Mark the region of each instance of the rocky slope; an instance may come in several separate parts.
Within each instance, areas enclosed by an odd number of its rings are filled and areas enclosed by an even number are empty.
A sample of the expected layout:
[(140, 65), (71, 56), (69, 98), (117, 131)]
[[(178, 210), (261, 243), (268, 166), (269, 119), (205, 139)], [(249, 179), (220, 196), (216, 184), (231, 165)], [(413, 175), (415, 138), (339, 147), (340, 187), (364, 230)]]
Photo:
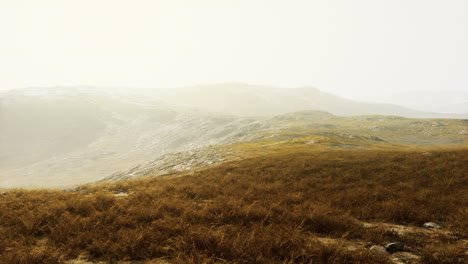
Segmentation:
[(128, 168), (154, 159), (168, 152), (192, 149), (215, 144), (228, 143), (246, 137), (250, 132), (262, 128), (257, 119), (236, 117), (218, 114), (189, 111), (162, 103), (145, 104), (140, 101), (129, 101), (90, 89), (86, 88), (68, 92), (52, 93), (44, 96), (35, 94), (11, 94), (4, 96), (0, 116), (0, 187), (36, 186), (58, 187), (94, 181), (116, 171)]
[[(466, 122), (455, 120), (416, 120), (393, 117), (359, 116), (346, 118), (333, 115), (389, 114), (407, 116), (454, 116), (425, 113), (385, 104), (363, 104), (328, 94), (313, 88), (285, 89), (236, 84), (215, 85), (175, 89), (147, 89), (72, 87), (31, 88), (7, 92), (0, 95), (0, 188), (19, 187), (63, 187), (100, 180), (116, 172), (140, 166), (123, 175), (143, 175), (156, 171), (163, 173), (173, 170), (190, 169), (235, 158), (244, 152), (230, 148), (206, 148), (212, 145), (226, 145), (242, 142), (268, 141), (272, 144), (316, 136), (328, 138), (331, 147), (353, 147), (364, 144), (367, 139), (374, 144), (373, 136), (398, 144), (462, 144), (467, 134)], [(294, 112), (301, 110), (320, 110), (332, 113), (312, 112)]]
[(141, 164), (128, 170), (118, 171), (103, 180), (115, 180), (146, 176), (165, 175), (183, 171), (192, 171), (218, 164), (251, 156), (266, 155), (272, 151), (287, 151), (288, 148), (302, 146), (319, 151), (342, 149), (411, 149), (418, 148), (426, 155), (430, 155), (424, 148), (468, 146), (468, 124), (467, 120), (447, 119), (416, 119), (388, 116), (374, 116), (340, 117), (325, 112), (309, 111), (303, 111), (276, 116), (256, 123), (256, 129), (251, 129), (247, 135), (238, 134), (236, 138), (231, 138), (230, 143), (165, 154), (150, 162)]

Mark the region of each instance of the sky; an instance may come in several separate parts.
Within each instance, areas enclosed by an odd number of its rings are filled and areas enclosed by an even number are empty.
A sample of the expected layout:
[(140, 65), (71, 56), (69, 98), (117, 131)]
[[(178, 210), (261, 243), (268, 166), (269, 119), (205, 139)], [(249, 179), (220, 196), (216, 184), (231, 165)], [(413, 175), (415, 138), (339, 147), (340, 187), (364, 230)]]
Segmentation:
[(81, 85), (147, 87), (163, 88), (227, 82), (240, 82), (288, 87), (310, 86), (351, 98), (358, 98), (411, 91), (468, 91), (468, 1), (462, 0), (221, 0), (0, 0), (0, 90), (34, 86)]

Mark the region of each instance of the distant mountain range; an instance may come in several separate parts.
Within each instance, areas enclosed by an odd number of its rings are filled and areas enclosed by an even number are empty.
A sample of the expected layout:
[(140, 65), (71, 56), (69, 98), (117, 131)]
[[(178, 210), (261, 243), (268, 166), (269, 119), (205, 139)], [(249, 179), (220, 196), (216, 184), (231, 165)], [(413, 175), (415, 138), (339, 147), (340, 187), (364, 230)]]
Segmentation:
[(406, 107), (423, 111), (430, 111), (442, 113), (468, 113), (468, 88), (467, 91), (418, 91), (394, 93), (390, 95), (386, 94), (376, 95), (367, 97), (367, 100), (376, 102), (387, 103), (395, 103)]
[(312, 110), (325, 111), (337, 115), (347, 116), (358, 115), (389, 115), (416, 118), (468, 118), (468, 111), (465, 113), (440, 113), (419, 111), (409, 108), (387, 103), (376, 103), (360, 102), (347, 99), (329, 93), (323, 92), (313, 87), (293, 88), (286, 88), (259, 86), (237, 83), (222, 84), (201, 86), (173, 89), (156, 89), (147, 91), (154, 97), (173, 104), (237, 115), (248, 116), (269, 116), (298, 111), (307, 110)]
[[(0, 93), (0, 187), (31, 186), (64, 186), (94, 181), (114, 173), (158, 158), (169, 152), (190, 150), (211, 145), (224, 144), (249, 140), (258, 135), (257, 131), (274, 130), (277, 122), (267, 121), (278, 115), (305, 110), (319, 110), (342, 116), (365, 115), (387, 115), (408, 117), (441, 118), (467, 118), (464, 114), (455, 115), (422, 112), (394, 105), (357, 102), (322, 92), (314, 88), (299, 88), (293, 89), (257, 86), (241, 84), (221, 84), (175, 89), (147, 89), (76, 87), (54, 87), (21, 89)], [(358, 127), (359, 121), (353, 121)]]

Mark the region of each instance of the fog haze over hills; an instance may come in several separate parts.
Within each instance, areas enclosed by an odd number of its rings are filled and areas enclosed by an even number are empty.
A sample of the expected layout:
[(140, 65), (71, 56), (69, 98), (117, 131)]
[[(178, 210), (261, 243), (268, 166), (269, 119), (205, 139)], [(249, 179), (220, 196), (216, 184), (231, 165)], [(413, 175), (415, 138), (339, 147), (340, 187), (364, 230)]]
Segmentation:
[[(228, 139), (231, 133), (237, 134), (254, 121), (248, 119), (201, 113), (186, 110), (182, 107), (176, 107), (138, 92), (132, 94), (106, 91), (88, 87), (73, 87), (65, 88), (55, 87), (42, 89), (34, 88), (9, 92), (3, 95), (0, 116), (0, 157), (1, 185), (51, 185), (58, 186), (82, 183), (95, 180), (117, 170), (127, 168), (149, 160), (168, 151), (172, 151), (198, 147), (221, 142)], [(233, 126), (232, 131), (222, 133), (228, 126)], [(46, 183), (51, 177), (54, 182)]]
[(419, 91), (399, 92), (391, 94), (384, 94), (365, 97), (366, 100), (371, 101), (385, 103), (395, 103), (410, 108), (425, 111), (444, 113), (468, 113), (468, 91)]
[(123, 170), (152, 160), (168, 152), (189, 150), (216, 144), (225, 144), (249, 139), (257, 131), (268, 128), (267, 120), (277, 115), (306, 110), (318, 110), (341, 116), (366, 115), (385, 115), (429, 118), (467, 118), (462, 114), (443, 114), (424, 112), (389, 104), (365, 103), (350, 100), (323, 92), (315, 88), (286, 88), (259, 86), (236, 83), (228, 83), (173, 89), (104, 88), (88, 87), (55, 87), (19, 89), (0, 93), (1, 102), (0, 119), (0, 186), (62, 186), (95, 181), (119, 170)]
[[(240, 115), (272, 115), (303, 110), (316, 110), (329, 112), (338, 115), (368, 115), (372, 114), (385, 115), (392, 115), (408, 117), (466, 117), (468, 112), (464, 103), (460, 101), (448, 102), (446, 110), (453, 109), (459, 111), (442, 111), (446, 113), (457, 113), (462, 115), (439, 114), (435, 111), (426, 110), (422, 111), (416, 108), (403, 107), (391, 102), (401, 101), (407, 103), (413, 101), (423, 103), (417, 98), (417, 94), (411, 98), (406, 99), (404, 95), (399, 98), (391, 98), (385, 103), (376, 103), (372, 101), (367, 102), (351, 100), (326, 92), (314, 87), (288, 88), (261, 86), (238, 83), (222, 84), (199, 86), (184, 88), (155, 92), (156, 96), (173, 103), (180, 104), (222, 112)], [(437, 98), (436, 92), (433, 97), (429, 94), (424, 98), (427, 106), (428, 100)]]
[(468, 41), (468, 0), (121, 0), (0, 0), (0, 264), (98, 263), (102, 264), (289, 263), (455, 264), (468, 263)]
[[(453, 91), (468, 91), (468, 33), (467, 0), (442, 1), (438, 0), (354, 0), (296, 0), (288, 1), (266, 0), (238, 0), (234, 1), (200, 0), (196, 1), (184, 0), (160, 1), (156, 0), (124, 1), (101, 0), (97, 1), (22, 0), (18, 1), (2, 1), (0, 8), (0, 30), (3, 34), (0, 46), (0, 90), (34, 86), (72, 86), (82, 84), (114, 87), (114, 86), (171, 88), (209, 83), (240, 82), (269, 86), (292, 87), (314, 86), (325, 92), (360, 101), (375, 101), (395, 104), (430, 112), (457, 112), (457, 108), (445, 107), (447, 100), (441, 100), (442, 96)], [(425, 91), (420, 95), (411, 97), (411, 101), (430, 101), (438, 106), (433, 108), (430, 103), (421, 108), (399, 95), (410, 91)], [(399, 96), (387, 99), (388, 94)]]

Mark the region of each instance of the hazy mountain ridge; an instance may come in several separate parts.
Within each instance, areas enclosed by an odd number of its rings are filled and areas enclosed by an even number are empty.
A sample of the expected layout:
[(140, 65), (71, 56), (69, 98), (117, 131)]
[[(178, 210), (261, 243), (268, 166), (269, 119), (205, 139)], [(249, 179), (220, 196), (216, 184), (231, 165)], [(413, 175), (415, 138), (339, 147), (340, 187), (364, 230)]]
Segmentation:
[(31, 185), (48, 186), (60, 186), (94, 181), (115, 171), (127, 168), (153, 159), (167, 152), (194, 148), (229, 141), (245, 134), (258, 125), (254, 119), (190, 112), (180, 109), (175, 110), (168, 105), (123, 101), (87, 89), (85, 94), (66, 92), (52, 96), (11, 94), (3, 100), (0, 121), (1, 126), (0, 157), (1, 186), (27, 186)]
[(36, 98), (53, 99), (78, 98), (85, 99), (90, 96), (95, 96), (131, 105), (137, 105), (141, 107), (154, 108), (157, 104), (163, 108), (174, 107), (178, 109), (214, 111), (220, 113), (247, 116), (270, 116), (305, 110), (325, 111), (337, 115), (351, 116), (356, 115), (388, 115), (423, 118), (468, 118), (468, 113), (435, 113), (419, 111), (392, 104), (355, 101), (321, 91), (314, 87), (287, 88), (252, 85), (240, 83), (226, 83), (220, 84), (168, 89), (135, 88), (117, 87), (110, 87), (104, 88), (88, 86), (66, 87), (42, 87), (12, 90), (7, 92), (0, 93), (0, 97), (4, 100), (14, 100), (14, 98)]
[[(109, 89), (89, 87), (68, 87), (32, 88), (9, 91), (1, 94), (0, 123), (0, 187), (15, 186), (61, 186), (96, 181), (113, 173), (155, 160), (155, 165), (144, 165), (152, 170), (165, 166), (169, 169), (200, 167), (205, 164), (214, 164), (236, 156), (218, 152), (211, 159), (205, 147), (212, 145), (224, 145), (239, 142), (250, 142), (275, 137), (282, 134), (293, 133), (303, 130), (310, 134), (319, 133), (346, 134), (355, 134), (351, 128), (363, 126), (366, 118), (382, 119), (380, 123), (371, 120), (365, 131), (389, 138), (387, 130), (401, 129), (400, 134), (396, 134), (395, 139), (407, 133), (407, 143), (416, 142), (410, 137), (416, 132), (432, 133), (430, 129), (435, 121), (427, 120), (419, 121), (421, 128), (408, 129), (398, 124), (402, 119), (397, 119), (397, 125), (385, 125), (392, 117), (356, 117), (344, 118), (324, 113), (303, 114), (299, 113), (285, 114), (305, 110), (318, 110), (345, 115), (376, 113), (403, 114), (407, 116), (433, 114), (414, 111), (390, 105), (364, 104), (331, 95), (314, 88), (283, 89), (237, 84), (223, 84), (209, 86), (172, 89), (133, 89), (121, 88)], [(183, 157), (189, 151), (198, 149), (193, 157), (179, 159), (178, 155), (162, 156), (167, 153), (180, 152)], [(448, 133), (447, 126), (440, 126), (444, 129), (439, 143), (443, 143)], [(183, 161), (179, 167), (173, 162), (178, 159)], [(432, 143), (437, 136), (427, 135)], [(367, 137), (360, 129), (356, 135)], [(456, 119), (443, 122), (456, 123)], [(453, 133), (463, 133), (462, 128)], [(454, 141), (463, 135), (456, 135)]]
[[(464, 114), (468, 113), (468, 91), (449, 91), (423, 91), (401, 92), (388, 95), (383, 94), (379, 95), (370, 96), (366, 99), (370, 101), (385, 103), (392, 102), (399, 102), (399, 104), (413, 109), (417, 109), (423, 111), (430, 111), (444, 113), (455, 113)], [(433, 99), (437, 97), (437, 101)]]
[(191, 106), (195, 108), (204, 109), (238, 115), (249, 116), (254, 115), (269, 116), (305, 110), (312, 110), (325, 111), (337, 115), (351, 116), (356, 115), (389, 115), (419, 118), (468, 118), (468, 113), (460, 114), (434, 113), (419, 111), (392, 104), (360, 102), (351, 100), (325, 92), (313, 87), (291, 88), (287, 88), (260, 86), (250, 85), (239, 83), (228, 83), (223, 84), (200, 86), (174, 89), (170, 90), (160, 90), (159, 97), (166, 101)]

